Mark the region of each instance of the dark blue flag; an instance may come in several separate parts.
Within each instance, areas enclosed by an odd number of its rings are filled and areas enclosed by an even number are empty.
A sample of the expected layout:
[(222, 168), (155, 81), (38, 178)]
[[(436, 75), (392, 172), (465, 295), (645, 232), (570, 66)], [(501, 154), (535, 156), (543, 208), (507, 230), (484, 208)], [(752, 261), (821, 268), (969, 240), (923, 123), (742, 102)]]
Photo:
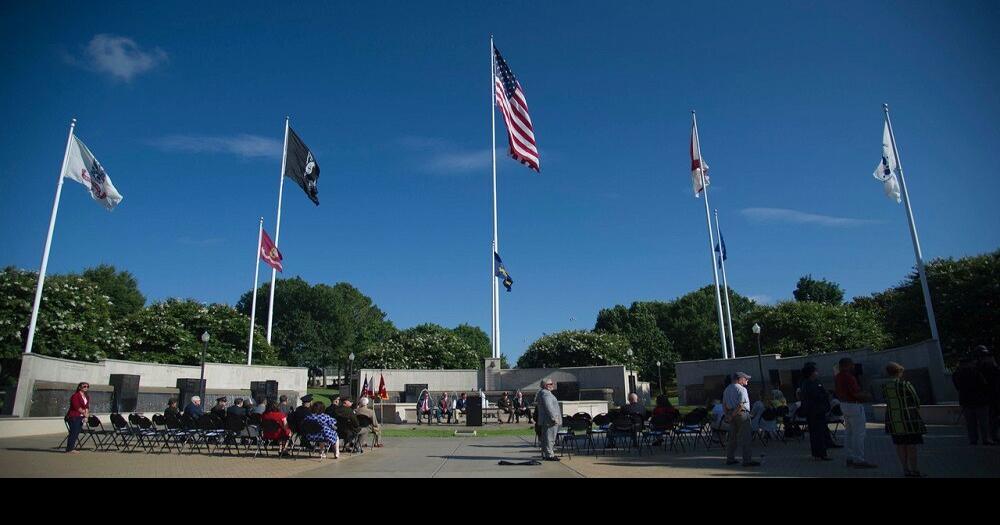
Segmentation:
[(720, 242), (716, 244), (715, 248), (715, 252), (722, 255), (717, 257), (718, 261), (718, 267), (721, 268), (723, 261), (727, 260), (727, 254), (724, 239), (722, 235), (720, 230), (719, 234), (720, 238)]
[(510, 293), (513, 282), (511, 277), (504, 265), (499, 255), (495, 251), (494, 255), (495, 271), (495, 276), (503, 279), (502, 285), (503, 284), (508, 292)]

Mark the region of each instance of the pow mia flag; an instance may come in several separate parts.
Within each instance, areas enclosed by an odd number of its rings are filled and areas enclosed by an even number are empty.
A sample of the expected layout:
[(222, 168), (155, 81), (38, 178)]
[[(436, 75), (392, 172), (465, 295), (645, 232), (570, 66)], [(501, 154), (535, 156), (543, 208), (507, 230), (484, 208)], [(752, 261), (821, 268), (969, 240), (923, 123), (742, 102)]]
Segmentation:
[(291, 178), (303, 189), (310, 200), (319, 206), (317, 182), (320, 174), (320, 168), (309, 149), (289, 126), (284, 176)]

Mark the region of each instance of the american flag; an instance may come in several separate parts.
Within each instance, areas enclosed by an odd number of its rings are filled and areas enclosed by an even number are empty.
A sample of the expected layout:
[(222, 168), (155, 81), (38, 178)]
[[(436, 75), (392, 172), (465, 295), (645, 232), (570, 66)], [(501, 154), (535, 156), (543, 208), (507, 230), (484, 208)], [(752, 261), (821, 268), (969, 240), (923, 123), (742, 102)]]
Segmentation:
[(508, 133), (509, 145), (509, 152), (511, 157), (539, 173), (539, 154), (535, 140), (531, 119), (528, 113), (528, 106), (521, 85), (501, 55), (498, 49), (494, 48), (494, 60), (495, 101), (503, 115)]

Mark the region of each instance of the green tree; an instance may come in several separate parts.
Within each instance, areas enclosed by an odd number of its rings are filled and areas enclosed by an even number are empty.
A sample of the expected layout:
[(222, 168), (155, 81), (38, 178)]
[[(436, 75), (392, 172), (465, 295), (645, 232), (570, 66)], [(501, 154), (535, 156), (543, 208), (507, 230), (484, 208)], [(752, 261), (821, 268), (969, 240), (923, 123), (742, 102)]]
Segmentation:
[[(995, 350), (1000, 342), (996, 328), (1000, 323), (1000, 249), (990, 253), (956, 259), (936, 259), (925, 265), (943, 351), (949, 362), (954, 362), (958, 355), (982, 343)], [(918, 273), (914, 269), (899, 286), (868, 296), (854, 299), (852, 306), (873, 312), (882, 319), (894, 345), (901, 346), (930, 339), (930, 331)]]
[(816, 280), (811, 275), (807, 275), (800, 278), (793, 293), (795, 300), (801, 302), (809, 301), (833, 305), (838, 305), (843, 304), (844, 292), (839, 284), (824, 279)]
[[(657, 325), (671, 343), (681, 360), (692, 360), (713, 359), (721, 357), (721, 346), (714, 286), (709, 285), (680, 297), (669, 303), (647, 303), (648, 309), (656, 318)], [(737, 349), (737, 356), (751, 354), (750, 348), (752, 332), (737, 328), (744, 325), (746, 320), (754, 316), (762, 306), (730, 289), (729, 298), (734, 330), (734, 339)]]
[[(331, 286), (323, 284), (311, 285), (299, 277), (289, 279), (278, 279), (274, 302), (275, 313), (271, 340), (283, 360), (297, 366), (328, 367), (346, 363), (349, 354), (362, 355), (372, 344), (382, 341), (395, 332), (395, 328), (373, 301), (347, 282)], [(257, 289), (257, 323), (266, 332), (270, 285), (266, 284)], [(238, 301), (236, 309), (248, 315), (251, 308), (251, 294), (248, 290)]]
[(371, 345), (368, 350), (360, 355), (359, 365), (374, 368), (447, 369), (478, 369), (482, 364), (480, 356), (460, 337), (453, 331), (435, 324), (428, 323), (398, 332), (383, 342)]
[(492, 356), (492, 349), (489, 336), (480, 328), (463, 323), (452, 330), (460, 339), (468, 345), (479, 358), (479, 366), (476, 368), (481, 368), (483, 360)]
[(517, 362), (518, 368), (544, 368), (592, 366), (615, 364), (621, 364), (633, 368), (636, 363), (630, 361), (628, 356), (629, 344), (625, 338), (617, 334), (601, 332), (577, 331), (564, 331), (553, 334), (545, 335), (533, 342)]
[(122, 319), (140, 310), (144, 307), (146, 300), (145, 296), (139, 290), (137, 281), (131, 273), (126, 271), (117, 271), (115, 267), (110, 265), (101, 265), (85, 270), (82, 275), (83, 278), (95, 284), (100, 292), (109, 297), (112, 307), (112, 314), (115, 319)]
[(655, 308), (648, 303), (634, 302), (628, 310), (620, 304), (610, 309), (600, 310), (594, 332), (617, 334), (623, 336), (628, 342), (635, 355), (634, 360), (641, 376), (658, 381), (658, 368), (655, 363), (660, 360), (665, 381), (671, 380), (674, 375), (674, 366), (680, 357), (673, 350), (673, 345), (659, 328), (656, 321)]
[[(117, 354), (125, 346), (125, 339), (119, 332), (112, 314), (111, 302), (94, 283), (79, 276), (51, 275), (46, 278), (34, 339), (33, 353), (76, 360), (93, 361)], [(0, 356), (9, 367), (9, 360), (18, 360), (24, 350), (37, 280), (37, 273), (8, 267), (0, 275)]]
[(761, 338), (762, 349), (768, 353), (779, 353), (785, 357), (866, 348), (879, 350), (889, 346), (890, 339), (877, 316), (870, 311), (845, 305), (832, 305), (813, 301), (797, 302), (781, 302), (775, 307), (761, 309), (754, 318), (744, 320), (741, 331), (749, 332), (754, 321), (762, 325)]
[[(207, 331), (211, 337), (206, 353), (206, 362), (246, 364), (247, 356), (249, 318), (228, 305), (216, 304), (204, 305), (193, 300), (168, 299), (154, 304), (130, 316), (122, 325), (122, 332), (127, 336), (127, 344), (117, 357), (138, 361), (193, 365), (200, 363), (203, 344), (200, 340), (201, 333)], [(254, 364), (279, 364), (277, 354), (257, 329), (254, 342)]]

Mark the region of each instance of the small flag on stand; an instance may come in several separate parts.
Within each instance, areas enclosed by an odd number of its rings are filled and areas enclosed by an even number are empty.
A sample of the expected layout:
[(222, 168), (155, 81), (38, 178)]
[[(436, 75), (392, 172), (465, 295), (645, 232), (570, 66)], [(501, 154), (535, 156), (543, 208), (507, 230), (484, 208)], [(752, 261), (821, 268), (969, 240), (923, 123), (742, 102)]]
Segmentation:
[(283, 271), (283, 267), (282, 263), (283, 257), (282, 255), (269, 236), (266, 231), (262, 231), (260, 250), (260, 256), (268, 266), (278, 271)]
[(378, 397), (382, 400), (388, 400), (388, 395), (384, 379), (384, 375), (380, 373), (380, 380), (379, 384)]
[(93, 198), (109, 211), (113, 210), (124, 198), (119, 194), (102, 166), (79, 138), (73, 136), (70, 144), (63, 177), (74, 180), (85, 186)]
[(502, 112), (508, 133), (509, 147), (509, 153), (511, 157), (537, 172), (540, 172), (539, 161), (539, 154), (535, 140), (532, 122), (528, 112), (528, 106), (521, 85), (501, 55), (498, 49), (494, 48), (494, 80), (495, 102)]
[(883, 183), (886, 196), (892, 199), (895, 199), (897, 203), (901, 202), (900, 186), (897, 179), (896, 172), (898, 169), (898, 163), (893, 152), (890, 133), (888, 123), (885, 122), (882, 143), (882, 157), (880, 162), (873, 174), (874, 178)]

